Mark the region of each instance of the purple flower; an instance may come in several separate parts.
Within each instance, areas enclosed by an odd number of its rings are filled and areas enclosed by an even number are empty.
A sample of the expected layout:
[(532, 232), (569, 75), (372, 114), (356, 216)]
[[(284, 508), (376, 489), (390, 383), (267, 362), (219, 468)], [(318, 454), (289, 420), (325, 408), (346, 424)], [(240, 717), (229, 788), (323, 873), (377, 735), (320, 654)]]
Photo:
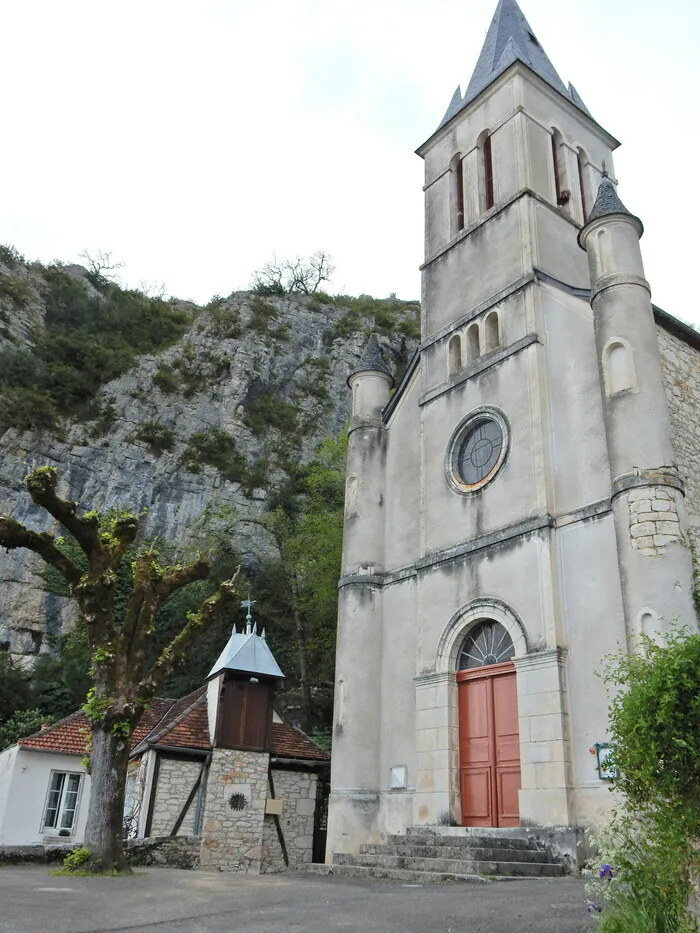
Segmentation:
[(599, 873), (599, 877), (602, 878), (612, 879), (613, 875), (613, 871), (612, 866), (606, 863), (601, 866)]
[(589, 901), (587, 909), (590, 914), (598, 913), (602, 912), (603, 908), (593, 902)]

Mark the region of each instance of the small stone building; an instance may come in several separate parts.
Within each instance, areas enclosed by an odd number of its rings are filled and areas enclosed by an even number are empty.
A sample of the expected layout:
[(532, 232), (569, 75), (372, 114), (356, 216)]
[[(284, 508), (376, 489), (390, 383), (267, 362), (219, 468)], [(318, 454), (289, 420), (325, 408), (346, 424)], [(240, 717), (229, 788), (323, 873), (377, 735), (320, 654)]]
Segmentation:
[[(274, 692), (283, 676), (266, 642), (250, 625), (245, 633), (234, 632), (205, 685), (180, 700), (155, 698), (135, 732), (126, 789), (125, 825), (131, 839), (157, 839), (180, 837), (179, 856), (186, 851), (185, 862), (206, 868), (254, 873), (297, 869), (324, 856), (325, 777), (330, 757), (303, 733), (289, 725), (273, 708)], [(0, 846), (19, 846), (57, 844), (76, 845), (83, 841), (91, 782), (82, 761), (90, 731), (88, 722), (80, 711), (28, 738), (0, 754)]]

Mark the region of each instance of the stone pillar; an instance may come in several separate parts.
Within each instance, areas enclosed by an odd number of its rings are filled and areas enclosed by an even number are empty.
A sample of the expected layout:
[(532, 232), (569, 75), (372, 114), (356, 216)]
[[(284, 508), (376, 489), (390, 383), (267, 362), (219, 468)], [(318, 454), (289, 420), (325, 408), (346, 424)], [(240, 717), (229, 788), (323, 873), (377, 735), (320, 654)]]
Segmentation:
[(265, 804), (268, 794), (268, 777), (269, 753), (264, 753), (214, 748), (212, 756), (205, 799), (200, 866), (203, 870), (220, 870), (259, 874), (261, 866)]
[(417, 761), (416, 792), (414, 796), (414, 824), (461, 823), (460, 787), (458, 687), (455, 672), (440, 672), (419, 676), (414, 679), (416, 691), (416, 755)]
[(328, 825), (327, 860), (332, 860), (333, 852), (356, 852), (361, 844), (376, 838), (379, 806), (379, 748), (381, 717), (382, 613), (382, 576), (384, 569), (385, 428), (382, 422), (382, 411), (389, 399), (392, 377), (381, 368), (377, 339), (372, 337), (355, 373), (348, 378), (353, 397), (352, 417), (349, 430), (344, 532), (338, 614), (333, 746)]
[(517, 681), (521, 764), (520, 817), (521, 825), (550, 826), (570, 826), (568, 790), (571, 784), (571, 768), (566, 700), (565, 651), (561, 649), (551, 649), (515, 658)]

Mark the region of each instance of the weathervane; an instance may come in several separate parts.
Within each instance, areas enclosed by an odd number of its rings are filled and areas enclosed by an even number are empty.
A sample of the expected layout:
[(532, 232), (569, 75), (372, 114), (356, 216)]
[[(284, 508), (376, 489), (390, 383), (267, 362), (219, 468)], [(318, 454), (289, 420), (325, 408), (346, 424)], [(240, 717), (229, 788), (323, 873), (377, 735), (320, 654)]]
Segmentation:
[(246, 620), (246, 634), (251, 634), (252, 628), (252, 619), (251, 610), (252, 606), (257, 602), (250, 599), (250, 590), (249, 588), (248, 599), (241, 602), (241, 607), (247, 609)]

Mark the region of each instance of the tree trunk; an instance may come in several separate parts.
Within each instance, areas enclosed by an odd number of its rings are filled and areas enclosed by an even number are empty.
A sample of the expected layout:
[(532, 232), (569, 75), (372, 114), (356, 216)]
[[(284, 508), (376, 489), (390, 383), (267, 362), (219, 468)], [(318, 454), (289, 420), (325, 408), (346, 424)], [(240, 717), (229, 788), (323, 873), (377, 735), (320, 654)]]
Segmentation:
[(295, 572), (293, 575), (292, 583), (293, 605), (299, 667), (303, 728), (308, 731), (312, 726), (312, 703), (310, 686), (308, 681), (306, 633), (299, 609), (298, 592), (298, 583)]
[(91, 776), (91, 791), (84, 845), (92, 854), (87, 866), (97, 872), (112, 870), (130, 872), (125, 855), (123, 836), (124, 803), (129, 751), (129, 741), (120, 736), (116, 736), (96, 723), (92, 731)]

